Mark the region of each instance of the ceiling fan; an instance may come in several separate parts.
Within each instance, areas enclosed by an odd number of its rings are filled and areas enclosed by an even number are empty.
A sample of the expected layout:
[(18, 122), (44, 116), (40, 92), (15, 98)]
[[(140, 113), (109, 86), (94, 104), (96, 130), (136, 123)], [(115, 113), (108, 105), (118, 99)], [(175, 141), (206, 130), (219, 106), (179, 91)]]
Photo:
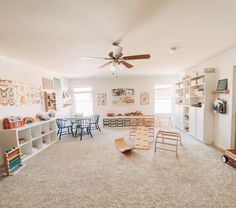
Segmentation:
[(127, 69), (130, 69), (134, 67), (133, 65), (127, 62), (127, 61), (132, 60), (148, 59), (150, 58), (150, 54), (144, 54), (127, 56), (123, 56), (122, 49), (123, 49), (119, 44), (118, 42), (113, 42), (112, 45), (114, 46), (114, 50), (109, 53), (109, 57), (83, 57), (80, 59), (103, 59), (108, 61), (108, 62), (98, 67), (101, 68), (108, 66), (106, 65), (111, 65), (111, 68), (116, 69), (116, 67), (120, 65), (120, 64), (124, 65)]

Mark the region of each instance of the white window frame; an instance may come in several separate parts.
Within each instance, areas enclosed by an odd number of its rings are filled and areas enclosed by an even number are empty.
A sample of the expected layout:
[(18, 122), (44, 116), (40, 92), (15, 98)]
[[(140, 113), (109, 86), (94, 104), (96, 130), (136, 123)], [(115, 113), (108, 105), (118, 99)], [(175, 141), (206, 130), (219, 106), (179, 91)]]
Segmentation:
[[(76, 108), (76, 97), (75, 95), (86, 93), (91, 93), (91, 97), (92, 109), (92, 115), (94, 110), (93, 105), (93, 88), (90, 86), (75, 86), (77, 87), (73, 87), (73, 94), (74, 106), (74, 114), (75, 114), (77, 113)], [(75, 92), (74, 90), (78, 88), (82, 88), (80, 89), (85, 88), (89, 88), (92, 90), (83, 91), (79, 92)]]
[[(171, 89), (173, 91), (174, 87), (173, 85), (155, 85), (154, 88), (154, 113), (157, 115), (172, 115), (174, 113), (173, 110), (173, 101), (174, 97), (173, 96), (173, 92), (171, 94), (169, 97), (165, 97), (161, 98), (160, 96), (160, 98), (156, 98), (156, 91), (162, 89)], [(170, 111), (170, 112), (166, 113), (168, 112), (164, 113), (166, 112), (160, 113), (159, 111), (157, 114), (156, 109), (156, 100), (158, 99), (162, 100), (166, 99), (170, 100), (170, 106), (171, 104)]]

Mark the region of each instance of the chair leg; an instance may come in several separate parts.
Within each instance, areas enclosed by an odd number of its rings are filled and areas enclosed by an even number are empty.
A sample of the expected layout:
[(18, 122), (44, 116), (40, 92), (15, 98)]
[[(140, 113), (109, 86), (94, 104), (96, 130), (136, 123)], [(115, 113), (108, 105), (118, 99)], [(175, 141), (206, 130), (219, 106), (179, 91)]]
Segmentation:
[(101, 133), (101, 130), (98, 124), (97, 123), (96, 127)]
[(81, 140), (82, 140), (83, 128), (81, 128), (80, 139)]
[(77, 126), (76, 128), (74, 137), (77, 137)]
[(60, 130), (60, 128), (58, 128), (57, 135), (58, 137)]
[(71, 131), (72, 137), (74, 137), (73, 128), (71, 125), (70, 129), (71, 127)]
[(91, 137), (92, 139), (93, 137), (93, 136), (91, 132), (91, 128), (89, 126), (88, 131), (89, 129), (89, 133)]
[(62, 133), (62, 129), (61, 127), (59, 134), (59, 140), (61, 140)]

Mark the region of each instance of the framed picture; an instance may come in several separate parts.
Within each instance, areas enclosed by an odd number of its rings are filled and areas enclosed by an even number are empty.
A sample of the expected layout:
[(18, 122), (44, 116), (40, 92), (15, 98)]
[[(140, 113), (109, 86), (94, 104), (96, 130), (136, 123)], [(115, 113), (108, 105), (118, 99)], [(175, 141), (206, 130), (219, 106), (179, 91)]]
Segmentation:
[(102, 106), (107, 105), (107, 94), (105, 93), (98, 93), (97, 96), (97, 104), (98, 106)]
[(140, 105), (149, 105), (149, 99), (150, 101), (149, 92), (143, 92), (141, 93), (140, 94)]
[(223, 91), (227, 90), (228, 86), (227, 87), (228, 83), (228, 79), (221, 79), (223, 80), (218, 80), (217, 89), (217, 91)]
[(134, 89), (128, 88), (115, 88), (117, 89), (112, 89), (112, 103), (115, 104), (134, 104), (135, 100), (134, 97)]

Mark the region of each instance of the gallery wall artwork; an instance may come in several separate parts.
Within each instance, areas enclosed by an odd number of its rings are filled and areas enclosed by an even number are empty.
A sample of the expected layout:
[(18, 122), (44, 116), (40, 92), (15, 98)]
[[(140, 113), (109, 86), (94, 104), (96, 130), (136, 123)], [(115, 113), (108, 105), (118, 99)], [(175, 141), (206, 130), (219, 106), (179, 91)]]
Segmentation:
[(149, 105), (150, 95), (149, 97), (149, 92), (143, 92), (141, 93), (140, 94), (140, 105)]
[(97, 105), (99, 106), (103, 106), (107, 105), (107, 94), (105, 93), (98, 93), (97, 96)]
[(7, 106), (21, 106), (33, 104), (42, 104), (42, 92), (41, 87), (17, 81), (11, 80), (1, 80), (0, 78), (0, 105)]
[(112, 89), (112, 103), (115, 104), (134, 104), (135, 100), (134, 97), (134, 89), (128, 88), (115, 88), (117, 89)]

